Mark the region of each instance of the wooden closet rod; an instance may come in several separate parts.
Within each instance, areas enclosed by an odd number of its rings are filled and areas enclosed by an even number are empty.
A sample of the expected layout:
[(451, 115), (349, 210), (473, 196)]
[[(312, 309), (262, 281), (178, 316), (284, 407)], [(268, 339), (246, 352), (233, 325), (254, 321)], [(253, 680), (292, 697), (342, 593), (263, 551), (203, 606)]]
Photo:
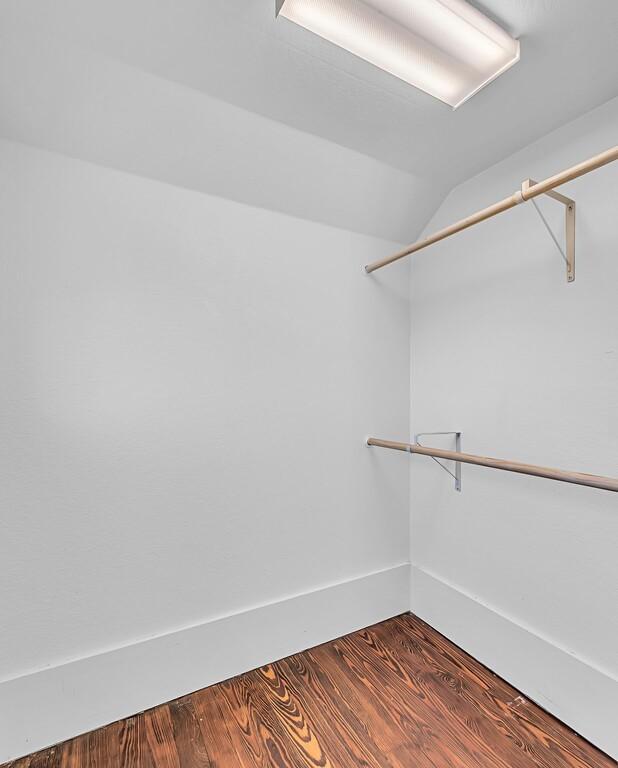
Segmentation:
[(427, 447), (415, 444), (370, 438), (366, 439), (368, 445), (391, 449), (438, 458), (493, 468), (551, 479), (553, 480), (618, 492), (618, 479), (575, 472), (510, 461)]
[(522, 183), (522, 188), (506, 198), (459, 221), (442, 229), (430, 236), (413, 244), (394, 254), (365, 266), (365, 272), (370, 273), (478, 223), (492, 217), (517, 205), (552, 190), (561, 185), (618, 159), (618, 145), (606, 151), (527, 188)]

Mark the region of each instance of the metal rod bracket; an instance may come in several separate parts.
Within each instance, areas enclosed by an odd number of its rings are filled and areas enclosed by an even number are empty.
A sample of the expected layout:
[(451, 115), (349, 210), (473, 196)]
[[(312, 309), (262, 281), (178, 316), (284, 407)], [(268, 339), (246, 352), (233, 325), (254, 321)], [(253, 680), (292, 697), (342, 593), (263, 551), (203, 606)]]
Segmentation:
[(522, 185), (520, 189), (507, 197), (452, 224), (437, 231), (425, 238), (409, 245), (392, 255), (366, 265), (365, 270), (369, 273), (386, 266), (470, 227), (508, 210), (521, 203), (547, 193), (567, 206), (567, 238), (572, 244), (570, 251), (567, 255), (570, 262), (570, 271), (569, 282), (574, 281), (574, 221), (575, 203), (571, 200), (555, 192), (555, 188), (580, 177), (592, 171), (618, 160), (618, 144), (601, 153), (539, 182), (533, 184), (530, 180)]
[[(565, 206), (565, 233), (566, 253), (565, 253), (547, 221), (536, 203), (535, 199), (531, 198), (533, 205), (556, 246), (565, 260), (566, 266), (567, 282), (574, 282), (575, 278), (575, 220), (576, 206), (575, 201), (553, 190), (547, 190), (544, 194), (559, 202)], [(527, 179), (522, 184), (521, 190), (523, 194), (529, 189), (539, 183), (531, 179)]]
[[(461, 492), (461, 462), (455, 460), (455, 473), (451, 472), (441, 461), (434, 457), (430, 457), (434, 461), (445, 471), (455, 479), (455, 489), (457, 492)], [(455, 435), (456, 449), (456, 453), (461, 453), (461, 432), (452, 432), (434, 432), (416, 433), (414, 436), (414, 443), (420, 446), (419, 438), (421, 437), (433, 435)]]

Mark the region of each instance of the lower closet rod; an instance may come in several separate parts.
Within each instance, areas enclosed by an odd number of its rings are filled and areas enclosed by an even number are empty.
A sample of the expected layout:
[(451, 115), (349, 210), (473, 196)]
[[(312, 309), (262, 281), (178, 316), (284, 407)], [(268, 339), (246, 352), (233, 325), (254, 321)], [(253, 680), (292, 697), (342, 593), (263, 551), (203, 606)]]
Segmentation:
[(415, 444), (385, 440), (370, 437), (366, 440), (368, 445), (450, 460), (524, 474), (547, 478), (553, 480), (618, 492), (618, 479), (563, 470), (499, 459), (422, 446)]

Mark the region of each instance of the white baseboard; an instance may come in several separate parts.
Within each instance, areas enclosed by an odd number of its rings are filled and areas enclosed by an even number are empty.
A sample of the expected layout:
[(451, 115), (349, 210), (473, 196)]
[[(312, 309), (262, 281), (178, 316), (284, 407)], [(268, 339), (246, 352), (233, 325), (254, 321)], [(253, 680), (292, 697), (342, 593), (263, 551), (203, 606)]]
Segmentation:
[(48, 746), (297, 652), (314, 646), (409, 610), (409, 565), (404, 564), (384, 570), (184, 629), (0, 683), (0, 763)]
[(411, 604), (413, 612), (523, 693), (614, 758), (618, 758), (618, 681), (610, 674), (590, 665), (549, 640), (538, 635), (450, 584), (416, 566), (411, 567)]

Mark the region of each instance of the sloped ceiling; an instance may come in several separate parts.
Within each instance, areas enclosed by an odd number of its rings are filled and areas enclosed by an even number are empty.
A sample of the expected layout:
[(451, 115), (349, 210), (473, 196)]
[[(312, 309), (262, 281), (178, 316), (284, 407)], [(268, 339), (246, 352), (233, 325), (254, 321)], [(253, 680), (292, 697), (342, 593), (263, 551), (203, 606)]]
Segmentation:
[[(0, 0), (0, 22), (3, 35), (38, 34), (123, 64), (363, 154), (413, 176), (418, 194), (426, 194), (429, 208), (458, 183), (542, 135), (618, 94), (618, 3), (614, 0), (490, 0), (475, 4), (522, 41), (522, 61), (456, 111), (282, 18), (275, 20), (273, 0), (53, 0)], [(411, 233), (423, 223), (414, 218)]]

